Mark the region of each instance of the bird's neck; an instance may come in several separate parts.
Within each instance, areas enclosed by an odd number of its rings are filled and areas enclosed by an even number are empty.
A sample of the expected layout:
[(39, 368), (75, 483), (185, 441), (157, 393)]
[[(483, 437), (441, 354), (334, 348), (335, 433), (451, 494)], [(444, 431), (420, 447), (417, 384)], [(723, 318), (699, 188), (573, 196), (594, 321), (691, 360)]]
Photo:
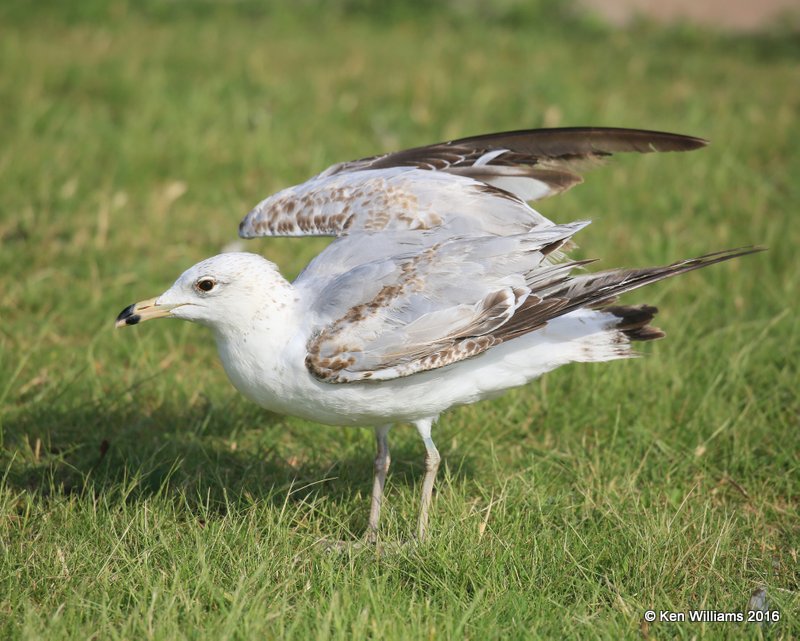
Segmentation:
[(260, 345), (274, 344), (279, 346), (292, 332), (296, 331), (299, 311), (297, 293), (292, 285), (279, 277), (280, 281), (271, 283), (252, 292), (252, 296), (245, 296), (234, 306), (229, 306), (227, 316), (222, 322), (218, 319), (212, 327), (218, 342), (248, 343), (254, 339)]
[(290, 348), (298, 339), (298, 332), (302, 324), (302, 311), (294, 288), (287, 282), (285, 288), (273, 288), (263, 304), (248, 317), (240, 317), (235, 324), (215, 326), (214, 333), (219, 353), (226, 372), (234, 386), (246, 396), (264, 406), (273, 406), (263, 395), (280, 397), (283, 383), (290, 368)]

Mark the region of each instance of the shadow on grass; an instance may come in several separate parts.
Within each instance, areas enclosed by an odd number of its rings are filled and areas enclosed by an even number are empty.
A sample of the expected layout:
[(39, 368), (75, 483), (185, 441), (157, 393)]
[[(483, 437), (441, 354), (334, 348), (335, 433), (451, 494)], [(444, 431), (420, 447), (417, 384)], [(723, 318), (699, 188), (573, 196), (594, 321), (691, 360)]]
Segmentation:
[[(219, 513), (265, 501), (277, 506), (322, 498), (332, 506), (363, 502), (363, 507), (352, 519), (354, 532), (366, 525), (374, 452), (371, 430), (358, 433), (345, 427), (287, 426), (287, 418), (239, 403), (233, 408), (205, 406), (178, 409), (165, 405), (146, 414), (131, 404), (111, 404), (60, 410), (41, 406), (6, 420), (3, 426), (3, 447), (0, 454), (6, 486), (33, 494), (42, 502), (77, 496), (105, 497), (130, 503), (164, 495), (190, 511), (213, 511)], [(393, 433), (391, 485), (412, 486), (420, 482), (423, 471), (424, 448), (411, 430), (402, 436)], [(473, 461), (457, 452), (442, 450), (443, 459), (450, 458), (453, 479), (472, 477)]]

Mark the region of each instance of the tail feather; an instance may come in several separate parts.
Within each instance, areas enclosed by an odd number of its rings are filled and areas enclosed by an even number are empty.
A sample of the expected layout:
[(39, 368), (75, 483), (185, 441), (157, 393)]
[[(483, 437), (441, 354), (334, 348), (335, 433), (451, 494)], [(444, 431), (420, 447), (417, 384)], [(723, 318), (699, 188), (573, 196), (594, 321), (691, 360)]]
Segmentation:
[(648, 325), (659, 311), (656, 307), (647, 305), (640, 305), (636, 306), (608, 306), (598, 311), (607, 312), (620, 319), (614, 327), (623, 334), (631, 341), (645, 341), (663, 338), (666, 334), (661, 329)]

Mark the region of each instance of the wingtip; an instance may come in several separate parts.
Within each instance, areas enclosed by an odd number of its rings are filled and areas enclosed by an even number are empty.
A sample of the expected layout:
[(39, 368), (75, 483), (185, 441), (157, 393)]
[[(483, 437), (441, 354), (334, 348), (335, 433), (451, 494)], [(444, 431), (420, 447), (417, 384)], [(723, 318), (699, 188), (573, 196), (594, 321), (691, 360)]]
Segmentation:
[(751, 245), (723, 250), (710, 253), (690, 259), (674, 263), (672, 267), (686, 268), (687, 271), (708, 266), (733, 259), (766, 251), (767, 248), (763, 246)]
[(683, 137), (687, 144), (685, 150), (688, 151), (699, 149), (706, 147), (712, 142), (708, 139), (698, 137), (685, 135)]
[(757, 245), (748, 245), (716, 252), (708, 255), (710, 257), (726, 255), (733, 257), (741, 256), (758, 253), (768, 250), (767, 246)]
[(635, 147), (637, 138), (643, 140), (650, 149), (638, 149), (639, 151), (668, 152), (682, 152), (691, 151), (703, 148), (710, 144), (710, 140), (700, 137), (669, 132), (644, 130), (620, 130), (623, 138), (630, 136), (630, 141), (634, 143), (634, 150), (638, 150)]

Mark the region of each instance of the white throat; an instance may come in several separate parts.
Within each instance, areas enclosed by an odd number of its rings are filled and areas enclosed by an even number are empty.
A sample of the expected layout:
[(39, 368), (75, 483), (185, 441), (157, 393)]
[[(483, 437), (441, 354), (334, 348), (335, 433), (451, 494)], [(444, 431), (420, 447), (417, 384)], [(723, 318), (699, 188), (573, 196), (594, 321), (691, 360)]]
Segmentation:
[[(291, 354), (300, 352), (290, 347), (304, 342), (302, 316), (298, 300), (291, 285), (286, 283), (284, 291), (272, 288), (249, 317), (239, 317), (236, 322), (215, 326), (213, 330), (221, 360), (228, 376), (236, 389), (251, 400), (275, 411), (281, 411), (288, 392), (288, 382), (296, 373), (298, 364)], [(301, 360), (300, 367), (305, 367)]]

